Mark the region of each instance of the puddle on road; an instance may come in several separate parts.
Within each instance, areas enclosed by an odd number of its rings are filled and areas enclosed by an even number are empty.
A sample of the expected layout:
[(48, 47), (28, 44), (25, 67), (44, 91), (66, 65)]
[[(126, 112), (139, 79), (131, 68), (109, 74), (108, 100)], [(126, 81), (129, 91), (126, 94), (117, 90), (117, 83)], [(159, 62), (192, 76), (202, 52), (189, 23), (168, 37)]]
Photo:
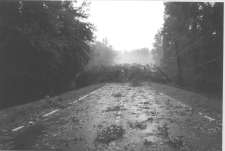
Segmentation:
[(111, 107), (107, 107), (106, 111), (105, 109), (104, 112), (110, 112), (119, 111), (126, 110), (123, 106), (118, 105)]

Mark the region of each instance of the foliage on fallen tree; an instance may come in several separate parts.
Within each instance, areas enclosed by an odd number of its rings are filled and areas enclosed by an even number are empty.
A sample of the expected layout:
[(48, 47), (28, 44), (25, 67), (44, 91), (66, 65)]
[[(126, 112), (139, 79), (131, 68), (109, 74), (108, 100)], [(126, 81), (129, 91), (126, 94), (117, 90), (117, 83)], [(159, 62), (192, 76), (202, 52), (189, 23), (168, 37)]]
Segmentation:
[(90, 68), (88, 68), (82, 72), (80, 74), (77, 78), (76, 81), (77, 87), (80, 87), (85, 86), (90, 84), (106, 82), (132, 82), (136, 81), (141, 82), (147, 81), (162, 82), (168, 82), (168, 81), (164, 75), (155, 68), (153, 66), (147, 65), (142, 65), (134, 64), (132, 65), (124, 65), (104, 66), (98, 66)]

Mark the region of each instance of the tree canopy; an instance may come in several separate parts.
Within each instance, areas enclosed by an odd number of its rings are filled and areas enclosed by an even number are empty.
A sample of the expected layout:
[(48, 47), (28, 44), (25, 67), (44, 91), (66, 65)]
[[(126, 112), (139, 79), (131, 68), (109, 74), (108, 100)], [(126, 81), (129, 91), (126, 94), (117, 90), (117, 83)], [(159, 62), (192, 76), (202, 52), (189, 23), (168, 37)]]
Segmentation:
[(221, 90), (222, 86), (222, 75), (223, 33), (223, 3), (214, 3), (192, 2), (166, 2), (165, 7), (164, 26), (161, 34), (163, 38), (163, 58), (161, 63), (164, 70), (180, 84), (185, 85), (189, 85), (200, 88), (219, 89)]
[(67, 88), (69, 83), (82, 68), (87, 64), (89, 57), (89, 43), (93, 38), (92, 30), (93, 31), (92, 25), (85, 20), (88, 16), (84, 9), (85, 5), (75, 8), (72, 1), (1, 1), (0, 4), (0, 58), (0, 65), (2, 73), (0, 78), (1, 82), (1, 95), (2, 105), (7, 105), (11, 101), (17, 101), (40, 97), (46, 95), (52, 95), (62, 91)]

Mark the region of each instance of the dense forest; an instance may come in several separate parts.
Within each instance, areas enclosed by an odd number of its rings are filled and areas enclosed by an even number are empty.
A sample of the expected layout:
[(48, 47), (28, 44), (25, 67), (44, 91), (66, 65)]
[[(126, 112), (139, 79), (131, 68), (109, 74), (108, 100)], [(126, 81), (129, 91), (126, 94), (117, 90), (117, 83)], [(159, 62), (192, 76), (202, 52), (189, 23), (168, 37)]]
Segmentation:
[(155, 40), (154, 48), (152, 52), (155, 60), (158, 60), (157, 65), (159, 65), (178, 85), (212, 93), (216, 92), (222, 95), (222, 81), (223, 49), (223, 3), (218, 3), (188, 2), (184, 3), (174, 2), (165, 3), (164, 25), (161, 31), (156, 35)]
[[(84, 2), (79, 6), (75, 6), (76, 2), (72, 1), (0, 1), (0, 66), (2, 74), (0, 76), (0, 108), (36, 100), (45, 96), (52, 96), (76, 87), (76, 79), (85, 68), (85, 67), (96, 68), (96, 66), (103, 66), (126, 63), (152, 64), (153, 60), (158, 69), (170, 78), (178, 85), (197, 90), (221, 94), (222, 85), (223, 45), (223, 3), (214, 3), (192, 2), (181, 3), (177, 2), (168, 2), (164, 3), (165, 7), (163, 28), (155, 35), (155, 42), (151, 51), (147, 48), (141, 48), (130, 52), (122, 53), (117, 52), (108, 43), (106, 38), (103, 42), (95, 41), (93, 36), (94, 26), (88, 22), (88, 17), (87, 10), (88, 4)], [(120, 66), (109, 68), (104, 76), (115, 78), (119, 70), (131, 70), (126, 64), (125, 67)], [(104, 66), (97, 75), (98, 78), (106, 70)], [(90, 76), (89, 72), (95, 71), (95, 69), (91, 69), (86, 75)], [(92, 82), (97, 80), (92, 78)], [(146, 70), (142, 73), (148, 73)]]
[(80, 6), (74, 7), (74, 2), (68, 1), (0, 1), (0, 8), (0, 61), (1, 74), (0, 81), (0, 105), (1, 107), (28, 101), (28, 100), (37, 99), (47, 95), (53, 95), (68, 89), (71, 82), (79, 71), (87, 64), (89, 56), (89, 43), (93, 38), (93, 26), (85, 20), (88, 16), (85, 8), (87, 4), (85, 2)]
[(168, 2), (162, 1), (156, 2), (132, 0), (122, 1), (60, 0), (0, 0), (0, 131), (0, 150), (58, 150), (79, 151), (88, 150), (97, 151), (122, 150), (131, 151), (165, 150), (172, 151), (222, 151), (223, 109), (223, 26), (224, 4), (220, 2)]

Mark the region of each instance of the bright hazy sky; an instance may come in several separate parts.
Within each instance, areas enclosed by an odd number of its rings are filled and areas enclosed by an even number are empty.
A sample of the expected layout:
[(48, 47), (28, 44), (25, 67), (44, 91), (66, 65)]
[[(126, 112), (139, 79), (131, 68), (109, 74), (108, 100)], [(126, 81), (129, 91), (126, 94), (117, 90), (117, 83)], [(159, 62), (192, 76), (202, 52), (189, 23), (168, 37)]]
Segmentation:
[(99, 0), (97, 1), (91, 1), (89, 13), (90, 15), (89, 20), (95, 25), (96, 29), (95, 35), (97, 40), (103, 41), (101, 40), (106, 37), (110, 45), (112, 45), (114, 49), (122, 51), (127, 50), (131, 50), (133, 49), (146, 47), (151, 49), (154, 41), (154, 36), (161, 27), (162, 27), (163, 21), (164, 6), (162, 1), (119, 1), (108, 0), (106, 1)]

